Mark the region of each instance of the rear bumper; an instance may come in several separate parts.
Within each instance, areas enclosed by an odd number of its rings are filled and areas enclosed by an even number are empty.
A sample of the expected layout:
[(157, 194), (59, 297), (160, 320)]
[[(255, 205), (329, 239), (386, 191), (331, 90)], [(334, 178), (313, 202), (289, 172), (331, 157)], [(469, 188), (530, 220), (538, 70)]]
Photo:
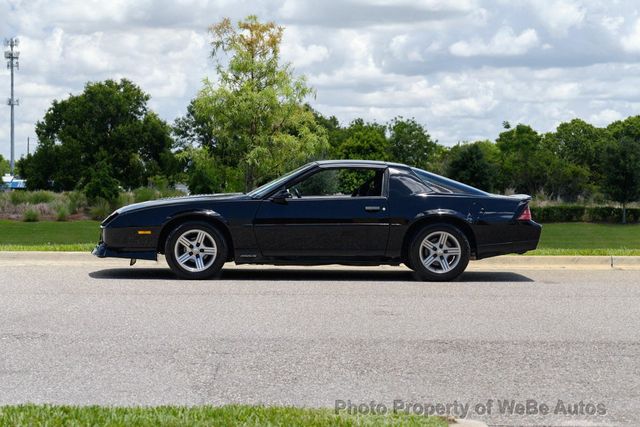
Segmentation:
[(524, 223), (515, 224), (511, 234), (514, 239), (509, 241), (485, 245), (478, 245), (476, 259), (481, 259), (496, 256), (510, 254), (522, 254), (528, 251), (535, 250), (538, 245), (542, 229), (542, 225), (532, 221)]
[(157, 260), (157, 253), (154, 251), (143, 251), (121, 250), (110, 248), (103, 242), (99, 242), (96, 246), (91, 253), (95, 256), (99, 258), (105, 258), (109, 257), (118, 258), (134, 259)]
[(476, 259), (482, 259), (501, 255), (512, 254), (523, 254), (528, 251), (535, 250), (538, 244), (538, 240), (531, 240), (529, 241), (521, 241), (490, 245), (480, 246), (478, 248), (478, 253)]

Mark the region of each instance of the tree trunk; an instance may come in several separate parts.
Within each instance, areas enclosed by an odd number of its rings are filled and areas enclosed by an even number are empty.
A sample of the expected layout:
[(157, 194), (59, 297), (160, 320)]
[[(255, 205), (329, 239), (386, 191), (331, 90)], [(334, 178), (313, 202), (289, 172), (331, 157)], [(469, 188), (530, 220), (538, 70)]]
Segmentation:
[(626, 224), (626, 205), (624, 202), (622, 205), (622, 224)]

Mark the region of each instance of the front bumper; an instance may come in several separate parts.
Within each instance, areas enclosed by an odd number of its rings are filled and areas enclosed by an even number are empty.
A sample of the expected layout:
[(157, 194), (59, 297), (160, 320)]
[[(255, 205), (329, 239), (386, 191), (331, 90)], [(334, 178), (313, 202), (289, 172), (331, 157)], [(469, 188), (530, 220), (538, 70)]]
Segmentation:
[(117, 258), (134, 259), (157, 260), (157, 253), (154, 251), (141, 251), (121, 250), (110, 248), (103, 242), (99, 242), (96, 246), (91, 253), (95, 256), (99, 258), (105, 258), (110, 257)]

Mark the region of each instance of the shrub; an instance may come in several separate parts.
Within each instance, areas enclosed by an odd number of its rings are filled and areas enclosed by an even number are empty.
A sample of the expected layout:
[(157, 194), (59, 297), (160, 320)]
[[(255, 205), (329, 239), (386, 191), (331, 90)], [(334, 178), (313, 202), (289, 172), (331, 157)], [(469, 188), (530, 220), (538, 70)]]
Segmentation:
[(158, 197), (158, 193), (155, 189), (147, 187), (141, 187), (133, 190), (134, 199), (135, 203), (138, 203), (156, 199)]
[[(599, 206), (597, 207), (593, 207), (587, 208), (587, 221), (592, 222), (606, 222), (617, 223), (622, 222), (622, 210), (621, 208), (606, 206)], [(636, 208), (627, 208), (627, 223), (636, 223), (640, 222), (640, 209)]]
[(158, 190), (161, 192), (165, 191), (165, 190), (169, 189), (169, 182), (167, 178), (162, 176), (156, 175), (157, 176), (150, 177), (148, 181), (149, 181), (149, 186)]
[(591, 207), (587, 209), (587, 220), (590, 222), (620, 222), (622, 218), (622, 210), (618, 213), (616, 208), (609, 206), (598, 206), (596, 207)]
[(185, 193), (181, 191), (176, 189), (169, 188), (164, 190), (160, 191), (160, 196), (161, 198), (180, 197), (185, 196)]
[(640, 209), (638, 208), (627, 208), (627, 222), (632, 223), (640, 223)]
[(68, 202), (68, 206), (69, 212), (73, 214), (87, 207), (87, 200), (86, 196), (83, 192), (79, 191), (73, 191), (68, 193), (67, 192)]
[(56, 218), (57, 221), (67, 221), (69, 216), (69, 211), (68, 206), (62, 203), (59, 203), (54, 206)]
[(33, 191), (35, 192), (26, 193), (28, 197), (28, 202), (32, 204), (48, 203), (52, 202), (55, 198), (55, 193), (47, 191)]
[[(578, 222), (583, 221), (587, 222), (618, 223), (622, 222), (622, 209), (617, 207), (607, 206), (602, 206), (588, 207), (577, 205), (547, 205), (545, 206), (531, 206), (532, 215), (534, 220), (542, 223), (561, 222)], [(640, 222), (640, 208), (627, 208), (627, 223), (636, 223)]]
[(104, 199), (98, 198), (90, 209), (90, 215), (92, 219), (97, 220), (102, 220), (106, 218), (112, 211), (109, 201)]
[(125, 206), (134, 203), (134, 198), (132, 193), (128, 192), (122, 192), (124, 193), (120, 193), (116, 202), (116, 206), (119, 207)]
[(571, 222), (584, 221), (586, 207), (577, 205), (557, 205), (555, 206), (551, 205), (549, 206), (545, 206), (531, 207), (531, 209), (534, 220), (541, 222)]
[(37, 222), (39, 219), (39, 212), (32, 208), (26, 209), (23, 215), (23, 221), (28, 222)]
[(12, 204), (15, 205), (23, 204), (27, 203), (28, 199), (28, 193), (25, 191), (11, 191), (10, 194), (10, 199)]

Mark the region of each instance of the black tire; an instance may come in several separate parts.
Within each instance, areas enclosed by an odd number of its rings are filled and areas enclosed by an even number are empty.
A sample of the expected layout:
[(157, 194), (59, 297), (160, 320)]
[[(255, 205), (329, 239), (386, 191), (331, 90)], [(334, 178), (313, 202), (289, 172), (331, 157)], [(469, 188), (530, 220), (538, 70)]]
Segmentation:
[[(181, 224), (171, 231), (165, 243), (165, 257), (170, 268), (177, 276), (183, 279), (198, 280), (210, 278), (219, 273), (227, 259), (228, 251), (228, 245), (223, 235), (217, 228), (206, 222), (194, 221)], [(189, 249), (180, 238), (184, 238), (192, 244)], [(202, 246), (195, 242), (204, 234)], [(211, 255), (214, 248), (216, 255)]]
[[(408, 265), (414, 270), (418, 279), (426, 281), (449, 281), (454, 279), (464, 272), (470, 259), (470, 246), (466, 235), (458, 228), (449, 224), (439, 223), (426, 226), (415, 235), (410, 244), (408, 254)], [(444, 246), (440, 246), (440, 238), (444, 238)], [(459, 255), (456, 254), (456, 247), (459, 248)], [(425, 243), (427, 238), (429, 243)]]

